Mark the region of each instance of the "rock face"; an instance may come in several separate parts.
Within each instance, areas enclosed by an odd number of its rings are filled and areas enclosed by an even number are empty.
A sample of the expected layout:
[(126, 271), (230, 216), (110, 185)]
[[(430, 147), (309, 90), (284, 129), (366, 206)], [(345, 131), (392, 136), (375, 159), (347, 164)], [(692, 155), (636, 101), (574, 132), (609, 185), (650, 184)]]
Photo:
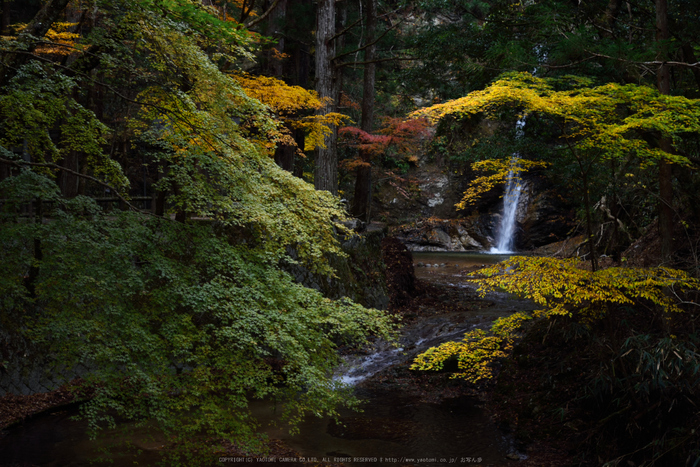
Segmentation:
[(18, 333), (0, 330), (0, 358), (3, 364), (0, 373), (0, 397), (9, 394), (28, 395), (36, 393), (49, 392), (74, 379), (89, 373), (90, 367), (82, 364), (72, 367), (65, 366), (43, 346), (38, 345), (30, 341)]
[[(450, 168), (431, 163), (417, 169), (415, 183), (400, 186), (393, 182), (379, 187), (374, 197), (373, 215), (386, 221), (392, 233), (412, 251), (487, 251), (496, 244), (503, 208), (503, 187), (495, 188), (482, 196), (479, 202), (468, 211), (457, 211), (455, 204), (459, 202), (468, 185), (468, 177)], [(529, 176), (522, 181), (522, 189), (516, 212), (515, 249), (519, 251), (530, 250), (564, 239), (572, 235), (576, 227), (575, 214), (567, 204), (567, 200), (554, 195), (550, 184), (545, 180), (536, 176)]]
[(358, 303), (370, 308), (387, 309), (389, 302), (389, 297), (385, 277), (385, 266), (382, 260), (382, 250), (381, 243), (386, 234), (386, 226), (379, 223), (371, 223), (365, 227), (363, 232), (348, 239), (342, 243), (342, 248), (348, 257), (334, 257), (330, 259), (331, 265), (337, 270), (337, 277), (323, 276), (316, 274), (312, 274), (309, 270), (298, 264), (284, 264), (283, 268), (293, 276), (296, 281), (306, 286), (320, 291), (328, 298), (336, 299), (347, 297)]
[(380, 179), (377, 183), (373, 197), (372, 214), (374, 218), (384, 220), (390, 225), (395, 225), (418, 219), (431, 217), (446, 218), (455, 217), (457, 213), (454, 206), (461, 198), (465, 188), (463, 177), (453, 173), (445, 166), (440, 166), (434, 163), (422, 163), (421, 166), (400, 179)]
[(429, 219), (397, 227), (392, 233), (412, 251), (481, 251), (489, 249), (494, 242), (493, 232), (498, 221), (498, 216), (482, 215), (463, 219)]
[(523, 207), (523, 215), (518, 217), (519, 230), (515, 245), (521, 250), (531, 250), (552, 243), (561, 241), (571, 236), (576, 229), (575, 212), (567, 204), (567, 200), (554, 195), (543, 181), (535, 179), (530, 184), (529, 193), (527, 202)]

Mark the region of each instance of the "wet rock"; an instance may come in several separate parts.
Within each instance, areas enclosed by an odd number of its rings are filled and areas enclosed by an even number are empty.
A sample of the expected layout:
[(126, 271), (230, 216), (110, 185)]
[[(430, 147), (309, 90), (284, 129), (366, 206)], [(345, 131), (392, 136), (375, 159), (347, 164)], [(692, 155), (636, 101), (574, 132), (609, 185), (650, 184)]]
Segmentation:
[(517, 219), (520, 227), (516, 247), (520, 249), (532, 249), (555, 242), (563, 240), (568, 237), (575, 226), (575, 214), (571, 208), (565, 204), (565, 200), (553, 195), (548, 184), (543, 180), (535, 178), (527, 185), (527, 205), (518, 207), (518, 215)]
[(517, 452), (511, 452), (506, 455), (506, 458), (510, 460), (514, 460), (518, 461), (526, 459), (527, 457), (522, 455)]
[(343, 225), (350, 230), (357, 232), (361, 232), (365, 230), (366, 224), (360, 220), (355, 218), (351, 218), (342, 222)]

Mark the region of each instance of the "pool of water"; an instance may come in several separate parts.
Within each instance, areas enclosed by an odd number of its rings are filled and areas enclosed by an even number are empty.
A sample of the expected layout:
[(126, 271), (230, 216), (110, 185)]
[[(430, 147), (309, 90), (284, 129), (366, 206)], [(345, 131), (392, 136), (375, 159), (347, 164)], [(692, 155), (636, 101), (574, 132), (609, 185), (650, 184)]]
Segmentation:
[[(151, 427), (141, 427), (127, 426), (128, 434), (114, 430), (94, 441), (89, 440), (86, 434), (87, 422), (83, 420), (75, 420), (74, 416), (78, 414), (78, 407), (73, 405), (66, 408), (37, 416), (0, 434), (0, 466), (25, 467), (35, 466), (80, 467), (94, 465), (111, 465), (115, 467), (123, 467), (139, 465), (156, 465), (160, 458), (160, 450), (167, 443), (162, 435)], [(108, 448), (108, 461), (98, 462)], [(126, 440), (130, 445), (125, 445)]]
[(483, 252), (413, 252), (414, 268), (417, 278), (433, 283), (443, 284), (457, 286), (466, 286), (465, 279), (468, 272), (472, 272), (481, 267), (485, 267), (507, 259), (513, 255), (509, 254), (495, 254)]
[[(269, 428), (265, 430), (271, 437), (283, 440), (287, 444), (307, 457), (315, 457), (319, 460), (354, 459), (344, 463), (355, 466), (384, 465), (401, 466), (395, 459), (404, 459), (403, 464), (433, 466), (450, 464), (449, 459), (472, 457), (481, 459), (484, 466), (502, 461), (509, 445), (506, 440), (475, 402), (474, 398), (461, 397), (434, 404), (424, 402), (396, 391), (373, 391), (358, 389), (356, 394), (366, 401), (362, 406), (363, 412), (342, 410), (338, 421), (310, 417), (302, 423), (300, 433), (292, 436), (282, 428)], [(260, 421), (267, 422), (275, 421), (269, 411), (263, 412), (255, 411)], [(352, 460), (364, 458), (362, 463)]]

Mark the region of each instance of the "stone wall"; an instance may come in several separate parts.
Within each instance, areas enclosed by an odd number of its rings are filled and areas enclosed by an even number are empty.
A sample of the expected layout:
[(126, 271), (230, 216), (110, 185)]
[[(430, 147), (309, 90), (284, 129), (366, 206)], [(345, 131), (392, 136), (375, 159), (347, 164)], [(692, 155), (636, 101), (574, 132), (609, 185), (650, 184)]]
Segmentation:
[(0, 331), (0, 362), (2, 366), (0, 370), (0, 397), (9, 393), (13, 394), (26, 395), (51, 391), (74, 379), (84, 375), (90, 370), (87, 366), (80, 364), (72, 368), (68, 368), (49, 354), (41, 347), (30, 342), (24, 337), (4, 331)]

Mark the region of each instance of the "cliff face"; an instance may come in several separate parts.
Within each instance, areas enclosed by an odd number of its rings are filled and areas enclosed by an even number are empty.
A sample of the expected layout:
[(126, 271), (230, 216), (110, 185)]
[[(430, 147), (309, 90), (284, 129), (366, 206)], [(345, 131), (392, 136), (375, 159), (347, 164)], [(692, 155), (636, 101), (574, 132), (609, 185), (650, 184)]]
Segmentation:
[[(416, 167), (410, 169), (401, 179), (380, 179), (376, 184), (373, 199), (373, 217), (387, 223), (392, 233), (414, 251), (482, 251), (492, 248), (498, 231), (503, 205), (503, 187), (498, 187), (485, 194), (478, 203), (467, 210), (458, 211), (455, 207), (475, 175), (471, 172), (462, 170), (455, 164), (423, 157)], [(528, 250), (561, 240), (570, 235), (575, 226), (574, 213), (567, 206), (567, 200), (554, 194), (546, 180), (536, 176), (529, 176), (523, 182), (523, 190), (518, 205), (516, 218), (517, 222), (515, 245), (517, 250)]]

